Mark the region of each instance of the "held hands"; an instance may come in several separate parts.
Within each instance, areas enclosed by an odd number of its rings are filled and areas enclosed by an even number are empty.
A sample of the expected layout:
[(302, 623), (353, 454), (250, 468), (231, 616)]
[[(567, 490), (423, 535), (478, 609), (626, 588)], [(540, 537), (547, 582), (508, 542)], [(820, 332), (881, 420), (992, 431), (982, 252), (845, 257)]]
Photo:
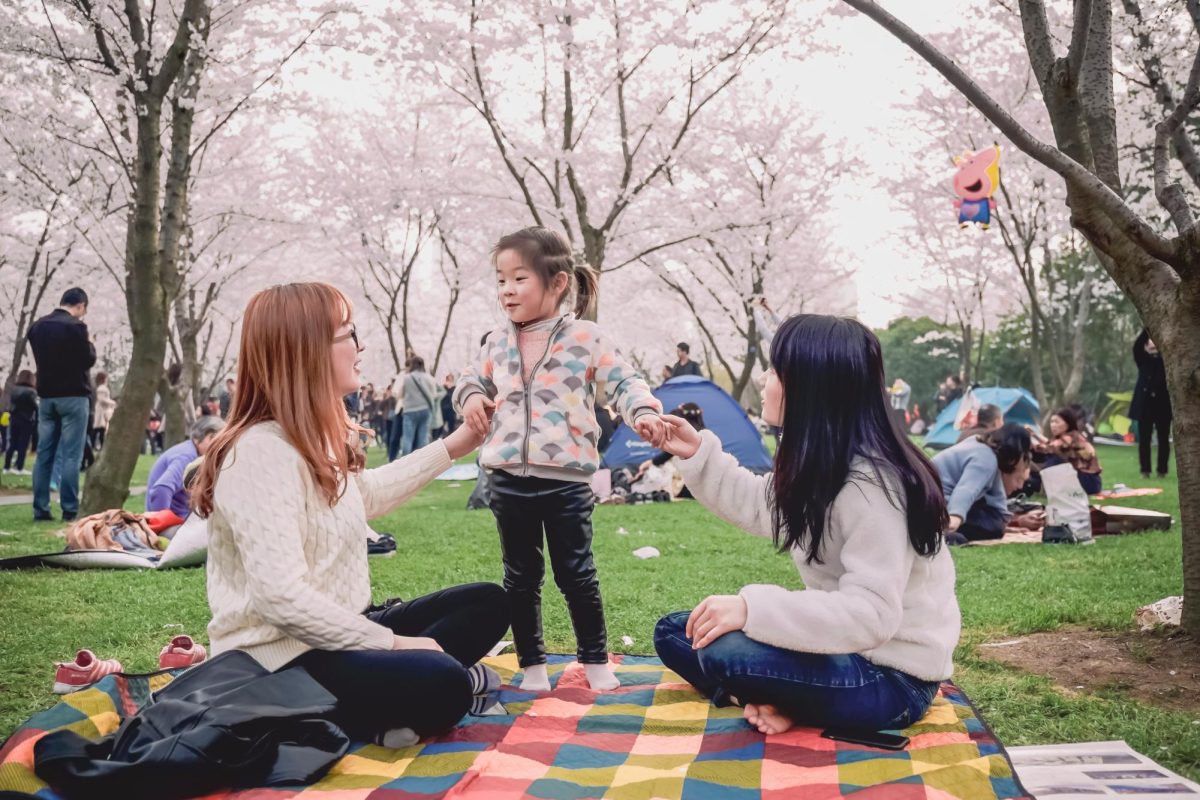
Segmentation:
[(671, 415), (665, 415), (657, 419), (663, 424), (663, 436), (659, 439), (646, 438), (652, 445), (673, 455), (685, 459), (689, 458), (695, 454), (701, 443), (701, 438), (699, 432), (695, 430), (689, 422), (680, 417)]
[(647, 414), (639, 417), (634, 423), (634, 429), (643, 440), (659, 447), (658, 442), (666, 437), (666, 426), (661, 416)]
[(430, 650), (443, 652), (443, 648), (433, 639), (428, 637), (409, 637), (396, 635), (393, 640), (392, 651), (405, 650)]
[(743, 630), (747, 620), (748, 612), (745, 600), (739, 595), (714, 595), (706, 598), (693, 610), (686, 623), (685, 633), (692, 641), (693, 650), (701, 649), (727, 633)]
[(480, 438), (480, 442), (488, 434), (495, 409), (496, 403), (481, 393), (477, 393), (470, 396), (466, 402), (464, 409), (464, 419), (467, 427), (471, 428)]

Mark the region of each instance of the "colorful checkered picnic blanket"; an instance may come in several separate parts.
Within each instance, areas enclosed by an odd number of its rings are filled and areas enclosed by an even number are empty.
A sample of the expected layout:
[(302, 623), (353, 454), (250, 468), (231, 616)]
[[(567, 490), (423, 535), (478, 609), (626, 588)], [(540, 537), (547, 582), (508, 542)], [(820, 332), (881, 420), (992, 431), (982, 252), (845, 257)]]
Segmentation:
[[(403, 750), (358, 744), (320, 781), (307, 787), (260, 789), (214, 794), (209, 800), (282, 800), (302, 794), (309, 800), (398, 800), (470, 797), (493, 798), (666, 798), (672, 800), (737, 800), (741, 798), (893, 800), (1004, 800), (1026, 798), (1003, 748), (958, 688), (946, 682), (924, 720), (902, 732), (912, 740), (905, 751), (890, 752), (824, 739), (816, 729), (800, 728), (768, 739), (750, 728), (737, 708), (716, 708), (653, 657), (616, 656), (621, 688), (609, 693), (591, 692), (574, 658), (552, 655), (550, 669), (555, 692), (539, 695), (506, 685), (499, 693), (508, 715), (468, 717), (450, 734)], [(170, 681), (169, 673), (149, 676), (110, 676), (95, 687), (64, 697), (58, 705), (33, 717), (0, 748), (0, 789), (24, 791), (44, 800), (60, 799), (33, 772), (33, 743), (47, 731), (68, 728), (93, 738), (110, 733), (155, 691)], [(509, 682), (517, 669), (515, 655), (488, 660)]]

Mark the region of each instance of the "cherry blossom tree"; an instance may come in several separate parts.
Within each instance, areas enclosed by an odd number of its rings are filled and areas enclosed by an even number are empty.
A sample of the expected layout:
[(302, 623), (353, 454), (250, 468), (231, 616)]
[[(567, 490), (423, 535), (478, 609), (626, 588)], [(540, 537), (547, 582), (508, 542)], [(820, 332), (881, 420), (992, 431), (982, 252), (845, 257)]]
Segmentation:
[[(568, 3), (558, 7), (532, 1), (488, 6), (474, 0), (468, 5), (436, 1), (422, 5), (420, 25), (413, 25), (408, 12), (394, 24), (413, 48), (410, 57), (413, 71), (433, 79), (474, 111), (493, 142), (497, 158), (530, 222), (562, 229), (587, 263), (604, 273), (638, 263), (641, 258), (695, 237), (699, 232), (667, 234), (638, 227), (636, 234), (622, 228), (625, 220), (644, 211), (650, 188), (671, 178), (691, 141), (704, 136), (703, 127), (713, 101), (727, 92), (750, 62), (771, 47), (786, 4), (772, 0), (755, 0), (731, 16), (726, 5), (713, 2)], [(535, 70), (514, 70), (515, 65), (536, 65)]]
[[(1136, 141), (1151, 142), (1153, 173), (1139, 183), (1118, 135), (1118, 69), (1125, 66), (1116, 60), (1114, 8), (1111, 0), (1077, 0), (1071, 5), (1022, 0), (1018, 4), (1026, 50), (1053, 133), (1054, 145), (1039, 137), (940, 49), (872, 0), (844, 0), (845, 4), (867, 15), (922, 57), (1023, 152), (1060, 176), (1065, 184), (1071, 224), (1094, 246), (1107, 273), (1133, 302), (1164, 357), (1173, 406), (1183, 536), (1184, 628), (1200, 631), (1200, 226), (1197, 222), (1194, 199), (1200, 176), (1188, 170), (1190, 159), (1186, 146), (1181, 151), (1175, 141), (1200, 104), (1200, 0), (1187, 0), (1186, 65), (1181, 72), (1160, 77), (1172, 87), (1153, 124), (1133, 134)], [(1139, 210), (1137, 196), (1154, 199), (1163, 218)], [(1164, 41), (1143, 49), (1146, 53), (1165, 52)]]

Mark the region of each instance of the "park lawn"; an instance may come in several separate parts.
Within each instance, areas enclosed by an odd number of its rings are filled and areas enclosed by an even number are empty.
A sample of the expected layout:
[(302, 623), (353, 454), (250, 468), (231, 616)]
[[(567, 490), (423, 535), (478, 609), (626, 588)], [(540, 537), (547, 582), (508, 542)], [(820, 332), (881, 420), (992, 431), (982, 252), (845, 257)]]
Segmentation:
[[(1179, 524), (1169, 531), (1100, 538), (1093, 547), (1022, 545), (954, 550), (964, 626), (955, 676), (1007, 745), (1120, 739), (1182, 774), (1200, 780), (1200, 723), (1193, 714), (1166, 711), (1132, 701), (1115, 690), (1093, 695), (1059, 689), (1047, 678), (1024, 674), (988, 660), (980, 643), (1034, 632), (1076, 627), (1104, 630), (1129, 630), (1136, 607), (1182, 591)], [(158, 650), (174, 634), (185, 631), (204, 641), (207, 619), (203, 569), (167, 571), (73, 572), (46, 570), (0, 574), (0, 604), (7, 618), (0, 630), (0, 736), (6, 735), (32, 713), (51, 705), (52, 661), (70, 658), (82, 646), (121, 660), (130, 672), (155, 669)], [(720, 521), (692, 501), (670, 504), (596, 508), (595, 543), (613, 651), (651, 655), (653, 623), (664, 613), (690, 607), (709, 593), (734, 593), (745, 583), (766, 582), (800, 588), (791, 560), (774, 552), (769, 541), (751, 537)], [(397, 512), (372, 523), (377, 530), (394, 534), (399, 546), (395, 557), (371, 559), (375, 597), (413, 596), (459, 582), (501, 579), (499, 547), (490, 513), (463, 509), (473, 483), (435, 482)], [(31, 524), (29, 506), (0, 507), (0, 557), (62, 548), (52, 526)], [(564, 603), (548, 578), (545, 606), (546, 640), (551, 651), (573, 652), (574, 644)], [(1106, 482), (1140, 485), (1134, 448), (1100, 447)], [(1120, 502), (1178, 514), (1177, 485), (1172, 478), (1161, 496)], [(663, 556), (643, 562), (630, 553), (642, 545), (655, 545)], [(137, 474), (144, 477), (151, 459), (143, 456)], [(134, 497), (128, 507), (138, 509), (142, 501)]]

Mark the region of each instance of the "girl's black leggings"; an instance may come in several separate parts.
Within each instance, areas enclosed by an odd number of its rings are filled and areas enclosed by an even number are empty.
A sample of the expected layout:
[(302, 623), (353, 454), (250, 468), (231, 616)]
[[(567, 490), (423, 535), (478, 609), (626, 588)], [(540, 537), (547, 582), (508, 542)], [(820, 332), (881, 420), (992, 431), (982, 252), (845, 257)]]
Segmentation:
[(518, 477), (498, 469), (490, 475), (491, 506), (500, 534), (504, 572), (504, 587), (511, 603), (513, 639), (521, 667), (546, 663), (541, 616), (541, 590), (545, 573), (544, 545), (548, 549), (555, 582), (566, 600), (577, 642), (577, 658), (583, 664), (607, 662), (607, 634), (598, 578), (591, 547), (593, 531), (591, 521), (594, 497), (590, 484), (533, 477)]

